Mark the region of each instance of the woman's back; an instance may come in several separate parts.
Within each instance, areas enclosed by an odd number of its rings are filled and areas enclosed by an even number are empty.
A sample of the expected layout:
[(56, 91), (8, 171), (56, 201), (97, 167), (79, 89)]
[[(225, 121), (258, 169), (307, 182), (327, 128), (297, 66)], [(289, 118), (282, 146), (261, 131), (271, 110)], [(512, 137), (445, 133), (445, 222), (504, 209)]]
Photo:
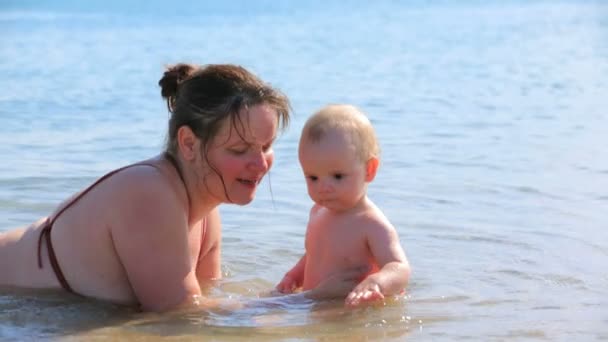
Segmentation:
[[(156, 159), (132, 166), (114, 174), (95, 185), (81, 197), (75, 196), (62, 203), (50, 218), (52, 225), (50, 232), (51, 248), (55, 255), (60, 271), (73, 291), (83, 295), (120, 303), (131, 304), (137, 303), (128, 277), (113, 239), (113, 230), (128, 231), (129, 227), (123, 227), (133, 219), (129, 216), (145, 214), (147, 210), (165, 210), (167, 216), (169, 211), (181, 211), (183, 222), (187, 223), (187, 205), (180, 201), (180, 192), (185, 193), (184, 188), (171, 165), (165, 161)], [(53, 267), (47, 238), (40, 238), (47, 219), (43, 218), (27, 228), (0, 235), (0, 244), (9, 248), (0, 248), (0, 284), (38, 288), (61, 288), (62, 286)], [(176, 204), (153, 208), (143, 208), (142, 204), (150, 191), (158, 191), (164, 194), (158, 201)], [(200, 238), (196, 248), (189, 254), (197, 257), (200, 246)], [(191, 233), (200, 236), (200, 224)], [(123, 246), (130, 244), (123, 237), (121, 242)], [(40, 251), (41, 269), (37, 258)], [(176, 229), (174, 234), (179, 234), (180, 230)]]

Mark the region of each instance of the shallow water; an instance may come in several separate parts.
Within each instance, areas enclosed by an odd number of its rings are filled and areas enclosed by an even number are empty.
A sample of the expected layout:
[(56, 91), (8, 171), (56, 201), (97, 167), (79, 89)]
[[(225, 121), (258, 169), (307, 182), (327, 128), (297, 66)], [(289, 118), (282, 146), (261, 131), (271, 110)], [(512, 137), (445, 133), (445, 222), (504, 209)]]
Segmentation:
[(232, 2), (228, 5), (191, 3), (169, 8), (158, 0), (141, 4), (113, 1), (78, 3), (65, 0), (48, 5), (36, 1), (10, 2), (0, 5), (0, 179), (0, 231), (27, 224), (51, 211), (59, 201), (113, 168), (157, 154), (162, 147), (167, 116), (156, 85), (164, 65), (183, 60), (202, 63), (232, 62), (244, 65), (289, 94), (296, 114), (289, 130), (277, 141), (275, 165), (253, 204), (246, 207), (223, 206), (224, 235), (223, 266), (225, 278), (211, 295), (249, 300), (272, 288), (302, 253), (304, 228), (310, 204), (295, 156), (298, 135), (306, 116), (327, 102), (349, 102), (366, 110), (377, 129), (382, 149), (382, 166), (368, 193), (397, 227), (414, 271), (407, 297), (365, 310), (347, 311), (338, 303), (260, 306), (232, 312), (205, 312), (176, 315), (143, 315), (123, 308), (53, 293), (0, 290), (0, 340), (64, 339), (69, 340), (151, 340), (169, 337), (178, 340), (333, 340), (597, 340), (608, 339), (608, 161), (606, 152), (608, 117), (608, 5), (599, 1), (459, 1), (366, 2), (312, 1), (296, 5), (285, 2)]

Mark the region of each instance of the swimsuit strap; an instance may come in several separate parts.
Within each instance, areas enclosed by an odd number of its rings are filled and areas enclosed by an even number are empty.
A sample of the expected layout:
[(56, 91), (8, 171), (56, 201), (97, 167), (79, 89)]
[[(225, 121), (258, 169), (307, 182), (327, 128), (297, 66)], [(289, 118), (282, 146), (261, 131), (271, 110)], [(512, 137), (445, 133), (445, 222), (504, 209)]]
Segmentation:
[[(54, 215), (47, 218), (41, 230), (38, 242), (38, 267), (42, 269), (42, 262), (41, 251), (43, 238), (45, 239), (49, 255), (49, 260), (58, 280), (63, 288), (69, 292), (74, 292), (68, 283), (58, 263), (51, 241), (51, 229), (57, 218), (66, 210), (80, 199), (97, 185), (111, 176), (123, 170), (134, 166), (147, 165), (158, 169), (158, 166), (154, 164), (145, 162), (141, 162), (121, 167), (106, 174), (97, 180), (70, 201)], [(185, 181), (178, 164), (174, 157), (167, 153), (163, 154), (167, 160), (175, 167), (177, 172), (185, 187)], [(190, 203), (190, 199), (188, 195), (188, 200)], [(186, 187), (186, 193), (188, 193)]]
[(46, 243), (49, 256), (49, 260), (52, 268), (59, 282), (64, 289), (70, 293), (74, 293), (73, 289), (71, 288), (64, 275), (59, 265), (52, 245), (50, 231), (51, 233), (52, 222), (48, 217), (45, 222), (39, 237), (38, 246), (38, 265), (41, 270), (42, 266), (41, 249), (43, 237), (46, 237)]

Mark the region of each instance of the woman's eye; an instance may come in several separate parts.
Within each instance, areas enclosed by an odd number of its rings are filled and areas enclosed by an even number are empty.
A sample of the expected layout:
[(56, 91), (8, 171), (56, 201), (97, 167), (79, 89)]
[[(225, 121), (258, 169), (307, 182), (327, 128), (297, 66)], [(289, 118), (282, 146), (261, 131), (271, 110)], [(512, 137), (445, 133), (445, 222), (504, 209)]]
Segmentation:
[(242, 155), (246, 153), (247, 151), (247, 149), (231, 149), (230, 152), (236, 155)]

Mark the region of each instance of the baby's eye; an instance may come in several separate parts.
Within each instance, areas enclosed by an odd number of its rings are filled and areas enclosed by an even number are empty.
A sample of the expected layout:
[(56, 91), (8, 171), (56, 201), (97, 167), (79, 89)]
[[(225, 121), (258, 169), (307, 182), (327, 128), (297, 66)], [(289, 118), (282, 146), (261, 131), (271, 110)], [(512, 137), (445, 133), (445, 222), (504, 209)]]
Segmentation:
[(340, 173), (337, 173), (332, 176), (337, 180), (340, 180), (344, 178), (344, 175)]
[(317, 181), (318, 179), (318, 177), (316, 176), (308, 176), (308, 179), (312, 181), (313, 182)]

